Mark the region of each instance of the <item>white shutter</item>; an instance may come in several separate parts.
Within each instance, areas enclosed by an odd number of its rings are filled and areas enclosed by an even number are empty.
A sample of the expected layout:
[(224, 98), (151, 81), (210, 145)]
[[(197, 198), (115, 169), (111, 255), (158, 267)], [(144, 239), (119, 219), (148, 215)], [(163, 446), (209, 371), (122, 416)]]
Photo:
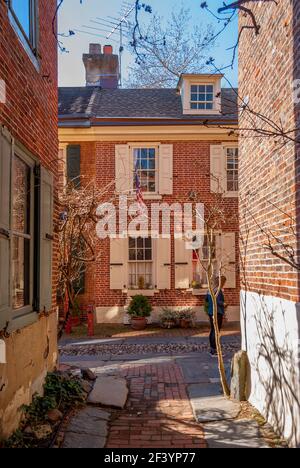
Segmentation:
[(171, 289), (171, 239), (166, 239), (160, 238), (154, 241), (157, 243), (156, 255), (157, 277), (157, 289), (162, 290), (167, 289)]
[(116, 145), (115, 150), (115, 166), (116, 188), (116, 192), (122, 194), (129, 194), (133, 189), (133, 162), (130, 155), (130, 149), (128, 145)]
[(175, 239), (175, 289), (189, 289), (191, 284), (192, 278), (192, 250), (187, 249), (187, 244), (185, 240), (177, 238), (179, 239)]
[(4, 328), (10, 319), (11, 305), (11, 264), (10, 260), (11, 244), (11, 168), (12, 160), (13, 142), (11, 137), (7, 130), (3, 128), (0, 132), (0, 330)]
[(225, 288), (232, 289), (236, 289), (236, 266), (237, 268), (236, 259), (236, 237), (235, 233), (223, 233), (222, 236), (222, 273), (227, 279), (225, 286)]
[(218, 193), (222, 193), (226, 192), (226, 170), (224, 149), (222, 145), (210, 145), (210, 172), (211, 188), (211, 192)]
[(110, 290), (122, 290), (127, 288), (128, 278), (127, 280), (128, 262), (128, 239), (111, 239), (110, 242)]
[(53, 189), (53, 175), (42, 166), (40, 169), (40, 245), (40, 301), (39, 299), (40, 307), (40, 311), (50, 312), (52, 308), (52, 265), (53, 243), (53, 196), (54, 198)]
[(159, 193), (162, 195), (173, 195), (173, 145), (168, 144), (166, 145), (159, 145), (159, 167), (158, 169), (159, 173)]

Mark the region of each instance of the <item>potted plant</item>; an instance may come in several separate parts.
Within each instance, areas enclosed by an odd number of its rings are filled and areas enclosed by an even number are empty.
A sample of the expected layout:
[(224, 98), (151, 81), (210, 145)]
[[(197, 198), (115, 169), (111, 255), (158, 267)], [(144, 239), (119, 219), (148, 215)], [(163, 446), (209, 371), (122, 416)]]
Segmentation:
[(163, 309), (163, 311), (160, 315), (159, 320), (160, 318), (160, 323), (163, 329), (164, 328), (170, 329), (177, 326), (178, 318), (178, 313), (170, 309)]
[(188, 329), (186, 328), (191, 328), (193, 325), (195, 317), (195, 313), (190, 309), (185, 309), (187, 310), (182, 310), (179, 315), (180, 315), (180, 324), (181, 328)]
[(130, 304), (127, 312), (131, 319), (131, 325), (134, 330), (142, 330), (146, 328), (147, 324), (147, 317), (151, 316), (152, 307), (148, 298), (142, 295), (138, 295), (133, 297)]

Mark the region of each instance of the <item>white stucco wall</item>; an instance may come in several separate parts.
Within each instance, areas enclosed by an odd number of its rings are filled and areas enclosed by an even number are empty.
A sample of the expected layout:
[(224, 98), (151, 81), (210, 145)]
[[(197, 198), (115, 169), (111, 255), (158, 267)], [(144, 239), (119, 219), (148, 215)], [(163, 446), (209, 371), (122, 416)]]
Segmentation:
[(247, 351), (251, 367), (250, 390), (249, 400), (264, 416), (272, 425), (280, 433), (289, 441), (292, 446), (300, 445), (300, 383), (299, 360), (300, 316), (300, 305), (283, 299), (267, 296), (262, 296), (256, 293), (241, 291), (241, 326), (243, 338), (243, 349)]

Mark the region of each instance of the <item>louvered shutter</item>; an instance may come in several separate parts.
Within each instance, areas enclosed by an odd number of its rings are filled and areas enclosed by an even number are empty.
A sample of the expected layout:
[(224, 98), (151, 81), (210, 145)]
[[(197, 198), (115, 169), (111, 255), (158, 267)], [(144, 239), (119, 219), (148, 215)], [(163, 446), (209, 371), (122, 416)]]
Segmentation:
[(52, 265), (53, 243), (53, 175), (42, 166), (40, 169), (40, 260), (40, 273), (39, 296), (39, 308), (41, 312), (43, 311), (48, 312), (52, 310)]

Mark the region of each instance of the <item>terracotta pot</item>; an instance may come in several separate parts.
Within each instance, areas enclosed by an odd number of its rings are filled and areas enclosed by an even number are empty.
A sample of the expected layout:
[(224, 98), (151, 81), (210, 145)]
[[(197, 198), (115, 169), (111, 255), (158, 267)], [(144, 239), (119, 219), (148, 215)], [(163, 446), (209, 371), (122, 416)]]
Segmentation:
[(144, 330), (147, 326), (147, 319), (144, 317), (132, 317), (131, 320), (131, 325), (132, 329), (137, 330)]
[(181, 328), (186, 329), (190, 328), (191, 323), (190, 321), (185, 319), (181, 319), (180, 324)]

